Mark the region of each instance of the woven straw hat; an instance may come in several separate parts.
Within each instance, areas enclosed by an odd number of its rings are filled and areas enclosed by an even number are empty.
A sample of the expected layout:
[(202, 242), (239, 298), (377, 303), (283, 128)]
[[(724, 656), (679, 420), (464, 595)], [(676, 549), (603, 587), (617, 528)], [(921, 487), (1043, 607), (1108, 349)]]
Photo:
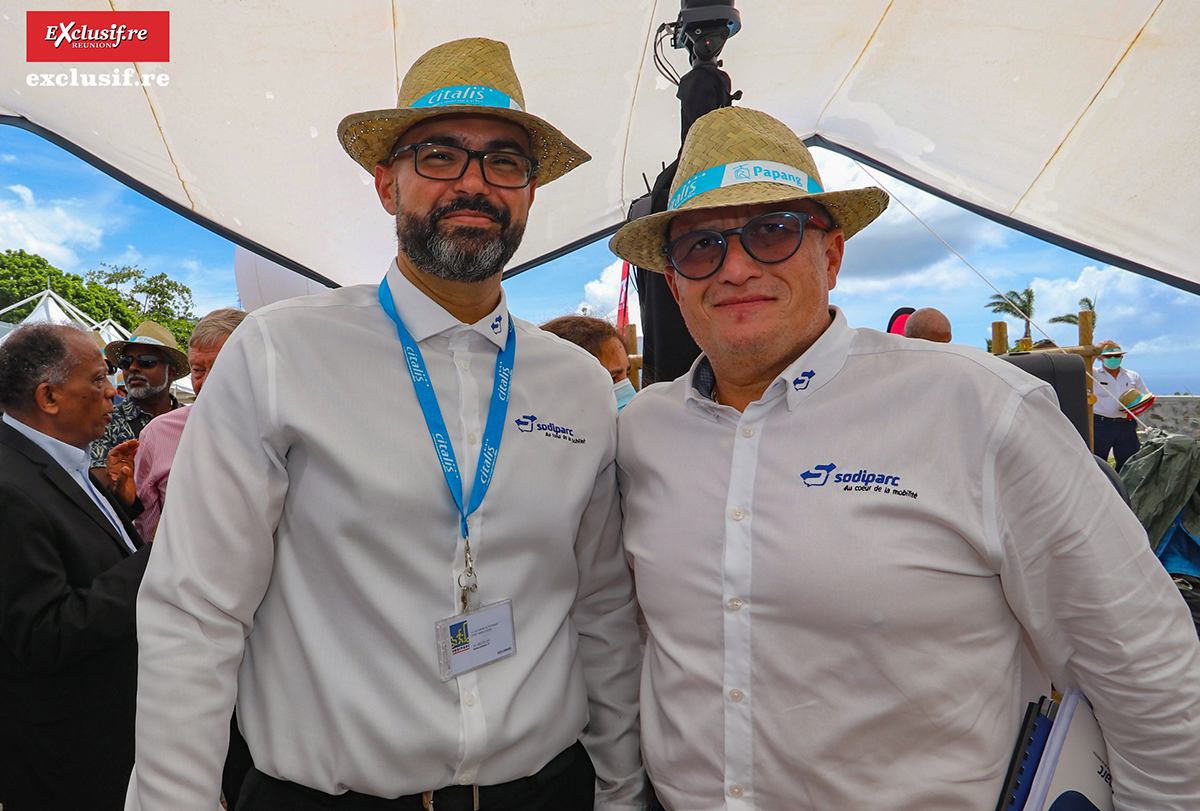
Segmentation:
[(1119, 397), (1119, 401), (1124, 408), (1135, 415), (1139, 415), (1148, 409), (1153, 405), (1155, 399), (1155, 395), (1141, 392), (1135, 389), (1129, 389)]
[(1126, 354), (1117, 342), (1111, 342), (1101, 351), (1101, 358), (1110, 357), (1121, 357)]
[(522, 126), (529, 134), (533, 155), (539, 166), (536, 176), (539, 187), (558, 178), (590, 159), (589, 155), (547, 122), (524, 111), (525, 99), (506, 44), (485, 38), (469, 38), (443, 44), (422, 55), (410, 68), (401, 85), (396, 108), (351, 114), (342, 120), (338, 128), (338, 137), (345, 151), (372, 175), (377, 164), (385, 160), (402, 134), (420, 121), (437, 116), (456, 114), (482, 114), (498, 116)]
[(190, 374), (190, 365), (186, 354), (180, 350), (172, 333), (164, 327), (154, 321), (144, 321), (137, 326), (129, 339), (110, 342), (104, 349), (104, 356), (112, 365), (117, 365), (121, 357), (132, 344), (135, 351), (139, 346), (154, 346), (164, 350), (168, 356), (169, 362), (176, 367), (176, 372), (170, 380), (178, 380)]
[(669, 263), (663, 252), (670, 222), (679, 212), (808, 199), (823, 205), (848, 239), (885, 211), (890, 197), (878, 187), (832, 192), (825, 191), (809, 149), (783, 123), (765, 113), (746, 108), (725, 107), (706, 114), (693, 124), (684, 142), (676, 175), (671, 187), (668, 210), (645, 216), (623, 226), (608, 243), (615, 254), (640, 267), (664, 273)]

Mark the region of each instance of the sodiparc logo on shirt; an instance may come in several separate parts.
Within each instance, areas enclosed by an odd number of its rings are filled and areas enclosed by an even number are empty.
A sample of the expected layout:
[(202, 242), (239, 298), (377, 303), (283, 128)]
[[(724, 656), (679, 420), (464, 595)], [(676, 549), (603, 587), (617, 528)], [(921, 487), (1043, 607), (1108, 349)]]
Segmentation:
[(523, 433), (542, 432), (545, 436), (569, 442), (573, 444), (585, 444), (587, 439), (575, 435), (574, 428), (560, 426), (551, 421), (539, 422), (537, 415), (527, 414), (518, 418), (514, 421), (519, 431)]
[(833, 462), (815, 465), (809, 470), (802, 471), (799, 475), (806, 487), (821, 487), (830, 482), (843, 485), (842, 490), (849, 492), (869, 492), (894, 495), (916, 499), (918, 495), (915, 491), (900, 487), (900, 476), (879, 472), (874, 472), (861, 468), (852, 473), (833, 473), (839, 467)]

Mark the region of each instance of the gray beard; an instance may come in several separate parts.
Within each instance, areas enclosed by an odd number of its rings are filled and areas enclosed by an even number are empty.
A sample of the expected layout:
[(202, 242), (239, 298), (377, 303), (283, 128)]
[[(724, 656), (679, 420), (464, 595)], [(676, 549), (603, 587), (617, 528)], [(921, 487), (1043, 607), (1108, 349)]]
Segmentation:
[(141, 387), (136, 390), (132, 389), (126, 384), (128, 396), (135, 401), (149, 399), (165, 391), (171, 385), (169, 380), (158, 386), (149, 386)]
[(524, 223), (513, 224), (506, 213), (491, 208), (485, 209), (496, 216), (501, 225), (501, 233), (493, 235), (485, 229), (452, 226), (448, 232), (439, 227), (440, 218), (450, 211), (474, 206), (443, 207), (433, 210), (425, 218), (402, 212), (397, 198), (396, 229), (401, 249), (417, 269), (436, 277), (451, 281), (478, 283), (500, 274), (519, 246), (524, 232)]

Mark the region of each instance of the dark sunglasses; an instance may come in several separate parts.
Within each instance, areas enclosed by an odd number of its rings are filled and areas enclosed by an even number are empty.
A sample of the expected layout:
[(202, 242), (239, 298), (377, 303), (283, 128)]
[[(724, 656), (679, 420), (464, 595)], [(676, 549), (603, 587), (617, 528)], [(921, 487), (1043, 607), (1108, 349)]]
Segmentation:
[(429, 179), (446, 180), (457, 180), (464, 175), (472, 158), (479, 160), (485, 181), (492, 186), (512, 189), (528, 187), (538, 167), (535, 160), (522, 154), (505, 151), (478, 151), (431, 143), (420, 143), (394, 148), (389, 157), (389, 163), (405, 152), (412, 152), (416, 174)]
[(105, 360), (107, 371), (108, 376), (115, 375), (118, 370), (118, 367), (106, 359)]
[(122, 370), (128, 370), (136, 363), (141, 369), (152, 369), (164, 360), (154, 354), (144, 354), (136, 356), (123, 355), (118, 362), (118, 367)]
[(729, 237), (735, 234), (739, 235), (744, 249), (754, 260), (767, 264), (775, 264), (785, 261), (795, 254), (802, 242), (805, 225), (811, 225), (829, 233), (832, 228), (810, 214), (801, 212), (772, 212), (753, 218), (740, 227), (723, 231), (701, 230), (687, 233), (669, 242), (662, 250), (677, 273), (691, 280), (702, 280), (716, 273), (726, 259)]

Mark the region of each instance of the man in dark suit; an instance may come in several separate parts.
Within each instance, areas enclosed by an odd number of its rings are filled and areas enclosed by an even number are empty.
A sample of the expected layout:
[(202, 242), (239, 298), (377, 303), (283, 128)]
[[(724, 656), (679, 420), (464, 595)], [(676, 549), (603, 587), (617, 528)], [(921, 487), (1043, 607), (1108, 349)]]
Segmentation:
[(108, 366), (88, 334), (71, 327), (39, 324), (14, 329), (0, 349), (0, 493), (0, 805), (7, 811), (107, 810), (121, 808), (133, 762), (137, 656), (134, 601), (149, 556), (118, 497), (88, 476), (88, 445), (105, 432), (115, 391), (108, 379)]

